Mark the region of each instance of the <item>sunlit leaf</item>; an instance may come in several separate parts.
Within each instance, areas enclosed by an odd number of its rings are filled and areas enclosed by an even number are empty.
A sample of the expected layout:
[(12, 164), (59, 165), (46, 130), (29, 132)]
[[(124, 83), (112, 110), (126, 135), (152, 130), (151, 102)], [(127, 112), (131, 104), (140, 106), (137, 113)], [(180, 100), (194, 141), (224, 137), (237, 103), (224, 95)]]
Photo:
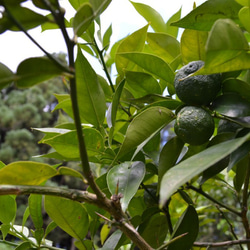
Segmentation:
[(20, 63), (17, 69), (16, 76), (16, 83), (18, 87), (30, 87), (36, 84), (43, 82), (59, 75), (62, 75), (63, 73), (62, 69), (57, 66), (59, 65), (57, 65), (49, 59), (45, 57), (33, 57), (35, 58), (30, 58), (26, 59)]
[(167, 28), (166, 33), (176, 38), (177, 38), (178, 34), (178, 29), (179, 31), (178, 27), (172, 26), (170, 25), (174, 22), (178, 21), (181, 17), (181, 7), (179, 10), (168, 19), (167, 24), (166, 22)]
[(199, 222), (198, 215), (195, 209), (191, 204), (185, 211), (180, 218), (177, 223), (174, 229), (171, 239), (174, 239), (175, 237), (188, 233), (168, 246), (168, 250), (176, 250), (176, 249), (180, 250), (184, 250), (189, 249), (192, 247), (193, 243), (197, 237), (199, 230)]
[(229, 18), (235, 21), (238, 21), (238, 11), (240, 10), (241, 6), (233, 0), (210, 0), (212, 1), (207, 1), (202, 4), (196, 8), (187, 15), (178, 21), (173, 23), (172, 24), (172, 25), (184, 28), (191, 29), (207, 31), (209, 31), (213, 25), (216, 20), (220, 19)]
[(249, 6), (245, 6), (247, 7), (243, 7), (239, 12), (239, 18), (241, 22), (244, 26), (245, 29), (249, 32), (250, 32), (250, 10)]
[(161, 15), (154, 9), (151, 6), (141, 3), (134, 2), (130, 1), (139, 14), (145, 18), (147, 22), (151, 25), (155, 32), (166, 32), (167, 27)]
[(81, 117), (82, 117), (91, 124), (93, 124), (99, 130), (102, 126), (103, 122), (105, 118), (106, 106), (105, 96), (103, 90), (100, 85), (97, 76), (95, 72), (87, 60), (82, 53), (80, 48), (78, 48), (78, 52), (76, 61), (75, 65), (76, 71), (76, 77), (77, 89), (78, 103)]
[(81, 173), (71, 168), (67, 167), (61, 167), (58, 169), (58, 173), (61, 175), (66, 175), (76, 177), (82, 179), (83, 179), (83, 177)]
[(208, 32), (204, 31), (200, 31), (185, 29), (182, 35), (181, 40), (181, 49), (182, 59), (184, 63), (185, 64), (186, 64), (192, 61), (202, 60), (203, 62), (205, 59), (205, 47), (208, 35)]
[(123, 77), (124, 75), (124, 69), (129, 70), (131, 70), (134, 66), (134, 64), (130, 62), (130, 60), (121, 56), (120, 53), (129, 52), (139, 52), (143, 50), (145, 44), (147, 33), (148, 25), (136, 31), (127, 37), (123, 40), (121, 42), (118, 46), (117, 50), (116, 51), (115, 60), (116, 68), (120, 76)]
[(53, 221), (63, 230), (71, 236), (81, 241), (83, 240), (86, 235), (88, 231), (88, 226), (89, 222), (88, 215), (82, 204), (78, 202), (63, 198), (59, 197), (55, 197), (46, 195), (45, 198), (45, 209), (48, 214)]
[(125, 162), (123, 163), (115, 166), (108, 172), (107, 177), (107, 181), (108, 187), (113, 196), (114, 195), (122, 194), (121, 202), (122, 208), (125, 211), (127, 208), (130, 201), (137, 191), (142, 180), (143, 180), (145, 173), (145, 167), (144, 163), (140, 162)]
[(218, 144), (207, 149), (183, 161), (177, 165), (166, 172), (162, 179), (160, 193), (160, 204), (162, 207), (165, 203), (176, 190), (187, 182), (191, 179), (207, 169), (208, 168), (231, 153), (236, 149), (241, 146), (244, 142), (250, 139), (250, 134), (243, 137), (231, 140)]
[(142, 148), (141, 144), (146, 142), (154, 135), (158, 132), (166, 125), (171, 122), (174, 118), (174, 114), (168, 109), (161, 107), (154, 106), (147, 109), (142, 112), (135, 117), (130, 124), (126, 132), (125, 138), (123, 143), (116, 157), (119, 158), (124, 155), (131, 151), (140, 145)]
[(12, 222), (16, 215), (17, 206), (16, 205), (15, 197), (10, 195), (1, 195), (0, 198), (0, 219), (1, 223), (8, 224), (9, 224)]
[(130, 60), (147, 71), (147, 72), (151, 73), (156, 76), (167, 82), (172, 83), (173, 83), (174, 77), (174, 73), (172, 69), (167, 62), (166, 62), (162, 59), (160, 57), (145, 53), (137, 52), (129, 52), (127, 53), (119, 53), (119, 55), (125, 58)]
[(21, 162), (14, 162), (7, 165), (4, 168), (0, 169), (0, 184), (26, 185), (37, 185), (41, 184), (45, 181), (54, 176), (57, 175), (57, 171), (49, 165), (44, 163), (20, 161)]

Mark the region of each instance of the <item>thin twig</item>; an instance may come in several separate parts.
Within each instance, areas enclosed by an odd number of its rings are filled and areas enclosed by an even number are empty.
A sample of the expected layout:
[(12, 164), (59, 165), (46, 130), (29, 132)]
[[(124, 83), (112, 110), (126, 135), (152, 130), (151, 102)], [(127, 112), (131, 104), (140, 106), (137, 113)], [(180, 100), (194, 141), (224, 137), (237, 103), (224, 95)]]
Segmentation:
[(237, 240), (221, 242), (216, 243), (206, 242), (195, 242), (194, 241), (193, 246), (202, 247), (213, 247), (215, 248), (231, 246), (235, 245), (244, 244), (249, 244), (250, 242), (250, 240), (249, 239), (246, 239), (242, 240)]

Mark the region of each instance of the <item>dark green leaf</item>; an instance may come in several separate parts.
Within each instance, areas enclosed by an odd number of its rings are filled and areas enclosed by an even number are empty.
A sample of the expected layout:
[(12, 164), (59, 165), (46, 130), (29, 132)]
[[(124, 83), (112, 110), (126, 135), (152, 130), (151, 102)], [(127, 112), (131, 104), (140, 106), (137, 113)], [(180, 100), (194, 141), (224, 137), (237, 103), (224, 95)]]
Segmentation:
[(181, 40), (181, 49), (182, 59), (184, 63), (185, 64), (186, 64), (192, 61), (202, 60), (203, 62), (205, 59), (205, 47), (208, 36), (208, 32), (204, 31), (200, 31), (185, 29), (182, 35)]
[(0, 221), (5, 224), (10, 224), (14, 219), (16, 215), (17, 206), (16, 205), (15, 197), (10, 195), (1, 195), (0, 198)]
[(36, 84), (43, 82), (59, 75), (62, 75), (64, 72), (53, 62), (49, 59), (45, 57), (38, 57), (34, 58), (29, 58), (20, 63), (17, 69), (16, 78), (16, 83), (18, 87), (30, 87)]
[(117, 159), (131, 151), (138, 146), (137, 151), (141, 149), (145, 145), (147, 141), (151, 138), (157, 133), (166, 125), (171, 122), (174, 118), (174, 114), (168, 109), (161, 107), (154, 106), (147, 109), (142, 112), (135, 117), (130, 124), (126, 132), (125, 138), (123, 143), (115, 159)]
[[(25, 30), (28, 30), (36, 27), (47, 21), (48, 21), (47, 17), (39, 14), (27, 8), (23, 7), (19, 5), (15, 5), (11, 6), (7, 6), (7, 7), (13, 18), (19, 23), (20, 23)], [(5, 11), (0, 19), (0, 34), (6, 31), (7, 30), (15, 31), (19, 31), (20, 30), (9, 16), (7, 12), (8, 11)]]
[(145, 18), (147, 22), (151, 25), (155, 32), (166, 32), (167, 28), (165, 23), (163, 19), (159, 13), (154, 9), (148, 5), (140, 3), (138, 3), (130, 1), (139, 14)]
[(147, 71), (147, 72), (151, 73), (156, 76), (167, 82), (172, 83), (173, 83), (174, 79), (174, 73), (172, 69), (167, 62), (166, 62), (162, 59), (160, 57), (145, 53), (139, 52), (130, 52), (126, 53), (119, 53), (118, 55), (130, 60)]
[(104, 119), (105, 119), (106, 105), (104, 92), (99, 83), (98, 78), (95, 72), (87, 60), (82, 53), (80, 48), (78, 48), (78, 52), (76, 61), (75, 65), (76, 73), (77, 93), (78, 97), (78, 103), (80, 110), (80, 114), (85, 120), (94, 125), (97, 129), (101, 129)]
[(199, 230), (199, 222), (198, 215), (195, 209), (191, 204), (185, 211), (180, 218), (177, 223), (174, 229), (171, 239), (175, 239), (174, 238), (184, 234), (187, 233), (187, 234), (174, 242), (168, 246), (167, 250), (176, 250), (176, 249), (180, 250), (184, 250), (191, 249), (193, 243), (197, 237)]
[(196, 8), (183, 18), (180, 20), (176, 22), (172, 23), (172, 25), (184, 28), (191, 29), (201, 30), (205, 31), (209, 31), (216, 20), (224, 18), (229, 18), (235, 21), (238, 21), (238, 11), (240, 10), (241, 6), (233, 0), (209, 0), (211, 1), (207, 1)]
[(250, 134), (243, 137), (231, 140), (218, 144), (207, 149), (183, 161), (177, 165), (166, 172), (162, 179), (160, 193), (160, 205), (163, 206), (173, 193), (180, 187), (194, 177), (198, 175), (217, 162), (224, 158), (231, 153), (236, 149), (241, 146), (244, 142), (250, 139)]
[(45, 199), (45, 209), (48, 214), (57, 225), (71, 236), (81, 241), (83, 240), (86, 235), (88, 231), (88, 226), (89, 222), (88, 215), (82, 204), (78, 202), (63, 198), (59, 197), (47, 196), (46, 194)]
[(13, 72), (5, 65), (1, 63), (0, 64), (0, 89), (4, 88), (7, 85), (13, 82), (15, 78), (15, 76)]
[(32, 219), (34, 225), (36, 229), (41, 229), (43, 225), (42, 205), (42, 195), (32, 194), (29, 197), (29, 209), (30, 215)]
[(160, 189), (160, 185), (162, 178), (167, 171), (176, 164), (176, 162), (182, 151), (184, 144), (184, 142), (178, 137), (174, 137), (167, 142), (162, 149), (160, 154), (158, 172), (158, 193)]
[(234, 93), (227, 93), (216, 98), (212, 105), (212, 109), (216, 111), (221, 114), (231, 117), (239, 117), (250, 116), (250, 102), (249, 102), (245, 99), (239, 95)]
[(39, 185), (43, 183), (43, 182), (56, 175), (57, 175), (57, 171), (49, 165), (47, 164), (35, 162), (27, 161), (21, 161), (19, 162), (14, 162), (7, 165), (3, 168), (0, 171), (0, 184), (27, 185)]
[(122, 208), (125, 211), (127, 208), (130, 201), (137, 191), (139, 187), (139, 186), (143, 179), (145, 174), (145, 168), (144, 163), (140, 162), (125, 162), (123, 163), (115, 166), (108, 172), (107, 177), (107, 181), (108, 187), (112, 195), (115, 195), (122, 194), (121, 202)]
[(244, 182), (246, 178), (246, 174), (248, 166), (249, 160), (249, 158), (247, 157), (245, 157), (236, 164), (236, 167), (234, 181), (234, 186), (237, 192), (240, 192)]
[(143, 238), (146, 240), (149, 245), (155, 249), (161, 246), (165, 239), (168, 231), (168, 227), (167, 220), (165, 215), (161, 213), (157, 213), (149, 217), (148, 221), (141, 225), (140, 226), (138, 230)]

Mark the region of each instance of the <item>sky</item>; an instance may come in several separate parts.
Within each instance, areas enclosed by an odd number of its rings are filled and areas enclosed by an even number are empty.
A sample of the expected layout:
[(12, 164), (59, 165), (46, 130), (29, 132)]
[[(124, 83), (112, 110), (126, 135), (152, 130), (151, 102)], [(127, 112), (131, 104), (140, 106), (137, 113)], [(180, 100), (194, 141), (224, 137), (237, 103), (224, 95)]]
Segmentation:
[[(102, 30), (103, 34), (112, 22), (113, 33), (111, 39), (111, 44), (127, 35), (128, 35), (147, 24), (146, 20), (139, 15), (135, 10), (129, 0), (113, 0), (106, 10), (101, 16)], [(11, 70), (15, 71), (19, 63), (26, 58), (31, 57), (44, 55), (22, 32), (12, 32), (8, 31), (0, 35), (0, 62), (8, 66)], [(182, 17), (184, 16), (192, 10), (194, 1), (192, 0), (134, 0), (134, 2), (140, 2), (149, 5), (161, 14), (164, 20), (166, 21), (182, 7)], [(66, 48), (60, 31), (49, 31), (41, 32), (41, 28), (36, 28), (29, 31), (29, 34), (33, 36), (47, 51), (51, 53), (66, 52)], [(70, 19), (75, 13), (74, 9), (70, 6), (66, 0), (60, 0), (60, 5), (66, 9), (66, 19)], [(204, 0), (195, 0), (197, 6), (206, 1)], [(29, 5), (30, 1), (25, 2)]]

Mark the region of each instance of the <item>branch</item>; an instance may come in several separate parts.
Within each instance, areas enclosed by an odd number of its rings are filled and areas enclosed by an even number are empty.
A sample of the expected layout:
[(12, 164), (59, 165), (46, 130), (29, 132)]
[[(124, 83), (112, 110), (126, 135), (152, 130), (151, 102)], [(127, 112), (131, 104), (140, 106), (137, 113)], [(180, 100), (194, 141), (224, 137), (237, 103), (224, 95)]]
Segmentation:
[(237, 240), (221, 242), (216, 243), (204, 242), (195, 242), (194, 241), (193, 246), (202, 247), (212, 247), (216, 248), (235, 245), (244, 244), (249, 244), (250, 242), (249, 238), (244, 240)]

